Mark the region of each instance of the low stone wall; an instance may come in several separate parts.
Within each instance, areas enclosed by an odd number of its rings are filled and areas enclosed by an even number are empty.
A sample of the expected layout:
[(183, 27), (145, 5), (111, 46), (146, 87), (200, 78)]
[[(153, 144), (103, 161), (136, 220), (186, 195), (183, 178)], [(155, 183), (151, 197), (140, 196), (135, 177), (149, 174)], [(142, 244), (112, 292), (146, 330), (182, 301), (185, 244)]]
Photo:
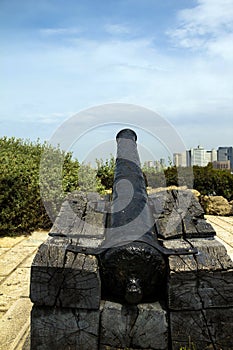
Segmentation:
[[(152, 196), (152, 207), (156, 203), (157, 212), (154, 208), (155, 225), (160, 236), (166, 232), (166, 238), (160, 240), (164, 247), (171, 249), (197, 247), (198, 254), (167, 256), (167, 271), (166, 291), (160, 300), (154, 300), (135, 305), (127, 305), (111, 300), (103, 300), (98, 258), (92, 255), (83, 254), (88, 247), (97, 247), (104, 238), (104, 229), (107, 220), (105, 210), (98, 210), (103, 203), (98, 197), (87, 198), (78, 194), (76, 199), (68, 200), (64, 205), (51, 231), (53, 236), (40, 246), (31, 268), (31, 299), (34, 304), (31, 316), (31, 350), (107, 350), (114, 349), (176, 350), (194, 344), (196, 350), (229, 350), (233, 348), (233, 265), (223, 245), (214, 239), (214, 230), (203, 221), (202, 213), (197, 203), (186, 194), (161, 194)], [(173, 229), (178, 216), (183, 224), (177, 230)], [(177, 198), (187, 202), (177, 207)], [(78, 247), (78, 253), (69, 249), (70, 245)], [(163, 200), (163, 208), (158, 213), (159, 203)], [(98, 223), (98, 229), (93, 231), (94, 224)], [(201, 224), (204, 229), (200, 231)], [(159, 232), (162, 227), (163, 233)]]

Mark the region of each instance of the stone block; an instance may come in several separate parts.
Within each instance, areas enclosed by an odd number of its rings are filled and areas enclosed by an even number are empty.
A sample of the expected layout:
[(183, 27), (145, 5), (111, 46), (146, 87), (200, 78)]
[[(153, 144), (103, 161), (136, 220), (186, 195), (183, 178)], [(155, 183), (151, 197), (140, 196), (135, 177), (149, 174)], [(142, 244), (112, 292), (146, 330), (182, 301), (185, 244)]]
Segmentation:
[(57, 308), (33, 306), (31, 314), (31, 350), (75, 350), (79, 349), (86, 350), (98, 350), (99, 324), (99, 317), (100, 313), (97, 309), (96, 311), (72, 309), (66, 308)]
[(103, 349), (108, 349), (108, 346), (111, 346), (110, 349), (118, 348), (123, 349), (127, 348), (134, 349), (149, 349), (153, 350), (158, 349), (167, 349), (168, 335), (168, 328), (166, 316), (166, 312), (158, 302), (149, 304), (140, 304), (136, 306), (128, 306), (110, 302), (105, 302), (101, 315), (101, 325), (100, 342)]
[(35, 305), (57, 306), (77, 308), (88, 309), (98, 309), (100, 304), (101, 294), (101, 285), (98, 266), (98, 262), (95, 256), (74, 253), (66, 250), (69, 240), (60, 238), (49, 240), (41, 245), (36, 255), (31, 268), (30, 298)]

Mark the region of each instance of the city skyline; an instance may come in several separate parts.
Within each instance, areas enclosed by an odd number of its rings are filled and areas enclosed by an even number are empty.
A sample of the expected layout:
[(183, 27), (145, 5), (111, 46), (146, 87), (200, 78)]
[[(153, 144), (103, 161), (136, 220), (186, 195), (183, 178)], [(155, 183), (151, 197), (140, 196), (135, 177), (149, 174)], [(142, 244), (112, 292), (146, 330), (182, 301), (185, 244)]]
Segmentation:
[(173, 164), (177, 166), (194, 166), (192, 165), (206, 166), (211, 162), (215, 168), (224, 169), (233, 169), (233, 146), (219, 146), (217, 149), (213, 147), (210, 151), (199, 145), (195, 148), (191, 148), (181, 153), (173, 153)]

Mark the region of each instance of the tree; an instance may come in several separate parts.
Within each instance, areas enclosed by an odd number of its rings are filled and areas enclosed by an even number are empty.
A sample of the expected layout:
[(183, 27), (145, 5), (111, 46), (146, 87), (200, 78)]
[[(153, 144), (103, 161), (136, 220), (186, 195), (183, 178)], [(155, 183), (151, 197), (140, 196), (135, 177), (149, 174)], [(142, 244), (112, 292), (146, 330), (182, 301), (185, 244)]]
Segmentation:
[(83, 164), (82, 163), (79, 169), (78, 175), (79, 181), (78, 179), (79, 186), (79, 190), (86, 192), (95, 192), (104, 193), (105, 188), (101, 182), (101, 180), (97, 175), (97, 170), (93, 168), (89, 165)]
[(115, 159), (112, 155), (110, 159), (111, 160), (107, 160), (103, 161), (103, 159), (97, 160), (99, 159), (96, 159), (97, 169), (97, 176), (100, 180), (102, 185), (108, 190), (108, 189), (112, 189), (113, 185), (114, 178), (115, 164)]

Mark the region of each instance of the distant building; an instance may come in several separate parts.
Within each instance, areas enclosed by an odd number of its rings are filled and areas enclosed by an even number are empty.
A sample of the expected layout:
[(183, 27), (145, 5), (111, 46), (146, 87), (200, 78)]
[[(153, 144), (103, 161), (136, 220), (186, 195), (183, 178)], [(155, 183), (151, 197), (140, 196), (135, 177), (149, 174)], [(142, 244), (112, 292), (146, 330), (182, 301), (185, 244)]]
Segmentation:
[(145, 161), (145, 165), (144, 163), (145, 166), (150, 168), (154, 167), (154, 162), (150, 160), (149, 161)]
[(174, 165), (179, 166), (183, 166), (183, 167), (187, 166), (189, 167), (195, 165), (201, 166), (205, 166), (209, 164), (208, 163), (212, 162), (217, 161), (217, 150), (213, 149), (209, 151), (200, 146), (196, 147), (198, 148), (192, 148), (182, 153), (174, 153), (173, 156), (173, 161)]
[(233, 169), (233, 147), (219, 147), (217, 153), (217, 161), (221, 162), (225, 162), (229, 160), (230, 162), (230, 168)]
[(216, 161), (217, 161), (217, 150), (213, 149), (209, 151), (207, 149), (206, 153), (205, 157), (206, 156), (207, 165), (208, 163), (212, 163)]
[(227, 161), (214, 161), (213, 164), (213, 168), (217, 169), (226, 170), (230, 170), (231, 168), (230, 164), (230, 160), (225, 160)]
[(162, 158), (159, 160), (152, 161), (152, 160), (145, 161), (144, 166), (148, 167), (149, 168), (153, 168), (157, 171), (159, 171), (167, 167), (166, 166), (165, 160), (166, 159)]
[(205, 166), (208, 164), (208, 160), (206, 156), (206, 150), (202, 147), (199, 144), (197, 148), (191, 148), (187, 153), (187, 166), (191, 166), (196, 165), (201, 166)]
[(187, 165), (187, 159), (186, 150), (185, 152), (179, 153), (174, 153), (173, 156), (173, 164), (177, 167), (186, 167)]

